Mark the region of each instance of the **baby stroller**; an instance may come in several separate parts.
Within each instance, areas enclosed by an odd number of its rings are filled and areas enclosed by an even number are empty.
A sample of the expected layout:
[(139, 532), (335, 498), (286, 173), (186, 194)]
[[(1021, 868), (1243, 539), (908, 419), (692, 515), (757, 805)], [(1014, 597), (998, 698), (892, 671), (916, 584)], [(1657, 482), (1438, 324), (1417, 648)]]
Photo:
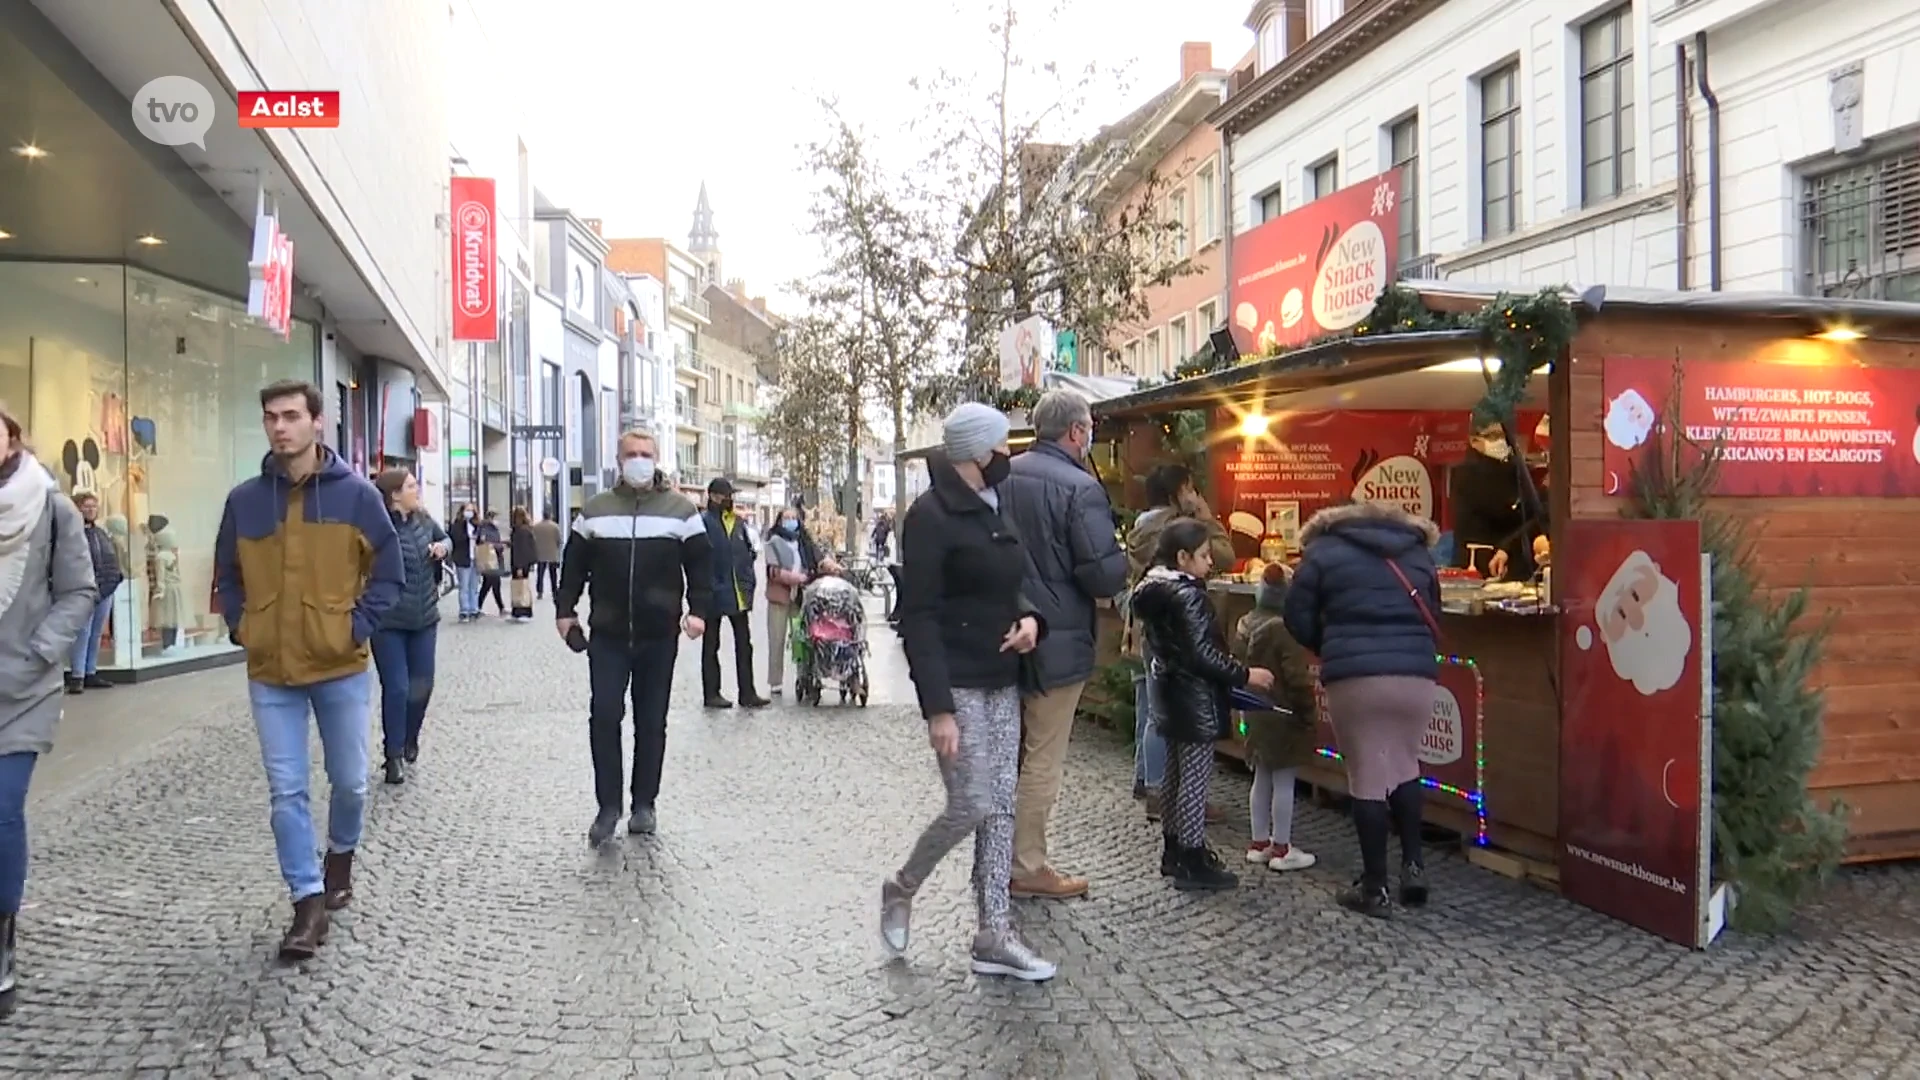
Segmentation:
[(826, 576), (807, 584), (801, 597), (800, 616), (794, 637), (797, 700), (803, 704), (821, 705), (824, 686), (829, 681), (837, 683), (842, 705), (851, 699), (861, 706), (868, 704), (869, 688), (864, 659), (867, 651), (865, 615), (859, 590), (850, 582), (838, 576)]

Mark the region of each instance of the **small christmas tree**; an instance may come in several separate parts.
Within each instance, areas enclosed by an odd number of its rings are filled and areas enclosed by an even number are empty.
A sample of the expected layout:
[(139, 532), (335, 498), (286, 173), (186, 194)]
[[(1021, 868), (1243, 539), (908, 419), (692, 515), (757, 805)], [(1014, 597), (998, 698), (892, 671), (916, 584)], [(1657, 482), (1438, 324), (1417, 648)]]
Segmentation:
[(1825, 696), (1808, 682), (1820, 656), (1828, 626), (1800, 627), (1810, 599), (1805, 587), (1776, 602), (1761, 594), (1752, 565), (1752, 547), (1740, 522), (1708, 508), (1719, 470), (1722, 445), (1701, 446), (1685, 436), (1680, 413), (1682, 369), (1676, 356), (1673, 386), (1662, 425), (1649, 436), (1644, 460), (1633, 469), (1634, 517), (1700, 521), (1703, 549), (1712, 557), (1713, 769), (1713, 865), (1715, 878), (1733, 883), (1737, 894), (1732, 923), (1745, 931), (1773, 932), (1785, 928), (1795, 910), (1826, 882), (1838, 862), (1844, 844), (1846, 811), (1837, 801), (1821, 809), (1805, 786), (1819, 756)]

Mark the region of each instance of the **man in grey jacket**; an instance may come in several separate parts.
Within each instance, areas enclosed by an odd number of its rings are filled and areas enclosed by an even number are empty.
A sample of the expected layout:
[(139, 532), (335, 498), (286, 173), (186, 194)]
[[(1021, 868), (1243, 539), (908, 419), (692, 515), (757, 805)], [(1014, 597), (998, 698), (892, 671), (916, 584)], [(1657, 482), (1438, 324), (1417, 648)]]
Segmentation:
[(1057, 389), (1042, 396), (1031, 415), (1037, 441), (1012, 461), (1012, 476), (1002, 487), (1002, 511), (1019, 533), (1029, 560), (1022, 589), (1043, 616), (1048, 632), (1035, 652), (1038, 686), (1023, 686), (1022, 762), (1016, 794), (1012, 896), (1066, 899), (1086, 893), (1087, 880), (1058, 872), (1048, 860), (1047, 823), (1059, 792), (1073, 719), (1080, 696), (1095, 667), (1095, 601), (1116, 596), (1126, 584), (1127, 560), (1118, 543), (1111, 505), (1105, 490), (1086, 463), (1093, 441), (1093, 423), (1089, 401), (1070, 389)]

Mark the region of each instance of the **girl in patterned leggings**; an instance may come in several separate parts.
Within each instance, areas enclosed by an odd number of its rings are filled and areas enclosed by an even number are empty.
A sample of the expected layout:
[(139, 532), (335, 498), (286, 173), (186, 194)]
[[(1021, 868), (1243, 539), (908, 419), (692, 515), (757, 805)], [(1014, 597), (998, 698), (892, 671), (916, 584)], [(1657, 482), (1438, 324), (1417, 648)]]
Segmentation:
[(1265, 693), (1274, 685), (1270, 669), (1248, 667), (1233, 658), (1204, 584), (1212, 565), (1206, 526), (1195, 520), (1181, 520), (1167, 526), (1161, 534), (1152, 566), (1133, 595), (1132, 604), (1141, 621), (1153, 661), (1151, 670), (1153, 721), (1168, 745), (1169, 755), (1161, 793), (1165, 846), (1160, 870), (1181, 890), (1216, 890), (1232, 888), (1239, 882), (1205, 840), (1205, 809), (1216, 741), (1228, 732), (1229, 689), (1246, 686)]
[(920, 835), (904, 865), (882, 884), (880, 925), (884, 944), (897, 954), (907, 949), (913, 898), (942, 858), (970, 833), (974, 837), (973, 889), (979, 922), (971, 953), (972, 971), (1033, 981), (1051, 979), (1056, 969), (1022, 940), (1011, 926), (1009, 891), (1012, 857), (1013, 809), (1020, 738), (1020, 663), (1044, 633), (1044, 625), (1019, 590), (1027, 558), (1017, 537), (1000, 517), (997, 487), (1009, 474), (1007, 417), (986, 405), (968, 402), (945, 420), (944, 452), (928, 459), (932, 488), (911, 504), (901, 529), (903, 569), (899, 605), (900, 631), (927, 730), (946, 788), (946, 808)]

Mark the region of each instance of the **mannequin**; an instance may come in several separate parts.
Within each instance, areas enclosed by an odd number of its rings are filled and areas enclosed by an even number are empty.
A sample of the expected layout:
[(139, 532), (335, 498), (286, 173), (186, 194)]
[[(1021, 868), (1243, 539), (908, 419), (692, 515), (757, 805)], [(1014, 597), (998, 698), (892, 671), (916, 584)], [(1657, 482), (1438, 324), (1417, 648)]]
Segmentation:
[(180, 644), (179, 631), (186, 609), (181, 583), (180, 556), (176, 540), (168, 529), (169, 519), (162, 515), (155, 515), (148, 519), (147, 528), (149, 533), (148, 554), (150, 591), (148, 612), (150, 625), (159, 631), (163, 652), (175, 652)]

